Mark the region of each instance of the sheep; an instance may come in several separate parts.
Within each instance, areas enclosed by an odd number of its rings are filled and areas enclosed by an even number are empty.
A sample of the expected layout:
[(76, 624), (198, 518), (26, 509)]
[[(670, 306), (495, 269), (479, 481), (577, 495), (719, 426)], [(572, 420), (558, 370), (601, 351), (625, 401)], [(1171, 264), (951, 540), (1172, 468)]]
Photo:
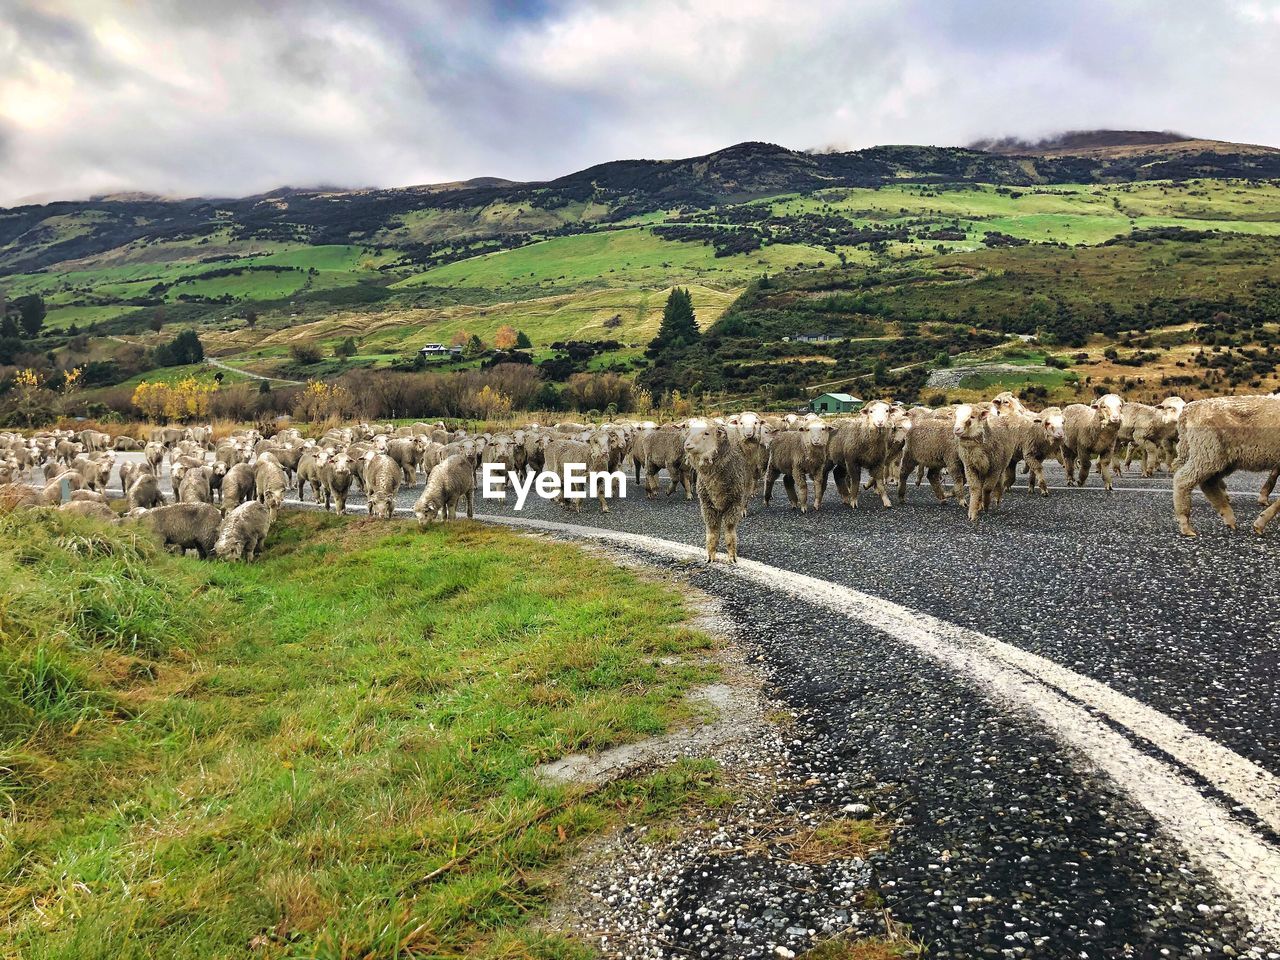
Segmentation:
[(115, 519), (116, 515), (109, 506), (102, 502), (81, 500), (72, 500), (60, 505), (59, 511), (85, 516), (104, 521), (110, 521)]
[(68, 492), (68, 500), (70, 491), (85, 489), (87, 485), (82, 475), (75, 472), (68, 471), (55, 477), (44, 486), (40, 494), (40, 501), (42, 505), (56, 505), (62, 502), (64, 486)]
[(229, 467), (221, 483), (221, 492), (222, 508), (224, 512), (230, 511), (244, 502), (256, 496), (256, 480), (253, 467), (246, 463), (238, 463)]
[(737, 527), (745, 512), (756, 482), (752, 467), (744, 454), (741, 444), (724, 424), (713, 424), (704, 421), (692, 423), (684, 444), (685, 457), (698, 474), (697, 494), (705, 531), (707, 563), (714, 563), (719, 540), (723, 537), (728, 563), (737, 563)]
[[(1156, 415), (1143, 417), (1134, 425), (1131, 445), (1125, 461), (1126, 468), (1135, 452), (1141, 452), (1143, 460), (1142, 476), (1151, 476), (1155, 468), (1163, 464), (1171, 465), (1176, 457), (1179, 419), (1186, 403), (1181, 397), (1171, 396), (1154, 408)], [(1125, 429), (1122, 421), (1121, 432)]]
[(1016, 481), (1016, 468), (1019, 458), (1025, 463), (1028, 476), (1028, 492), (1038, 489), (1042, 496), (1049, 496), (1049, 490), (1044, 476), (1043, 461), (1050, 457), (1062, 460), (1061, 444), (1064, 433), (1064, 416), (1058, 407), (1050, 407), (1038, 413), (1016, 418), (1013, 422), (1016, 435), (1015, 455), (1006, 472), (1005, 490), (1011, 489)]
[(481, 456), (481, 468), (485, 464), (491, 463), (500, 466), (502, 471), (500, 483), (500, 487), (505, 493), (506, 485), (506, 476), (516, 470), (516, 445), (514, 439), (510, 436), (501, 434), (493, 437), (486, 446)]
[(18, 483), (0, 484), (0, 512), (10, 512), (22, 508), (37, 506), (41, 504), (41, 491), (34, 487)]
[(317, 450), (308, 450), (298, 461), (296, 476), (299, 502), (305, 502), (306, 489), (309, 484), (312, 488), (313, 498), (318, 504), (323, 490), (322, 469), (324, 465), (334, 453), (327, 448)]
[(214, 502), (221, 502), (222, 496), (221, 487), (227, 471), (227, 465), (221, 462), (215, 461), (209, 466), (209, 477), (210, 489)]
[[(584, 500), (578, 497), (566, 498), (564, 489), (565, 467), (569, 464), (584, 464), (588, 474), (595, 472), (608, 472), (609, 458), (609, 443), (607, 435), (597, 431), (586, 440), (563, 438), (553, 440), (547, 445), (544, 469), (561, 477), (562, 483), (557, 502), (571, 506), (574, 512), (580, 512)], [(602, 513), (609, 513), (609, 507), (603, 486), (596, 490)]]
[(126, 461), (121, 464), (119, 472), (122, 492), (126, 495), (134, 480), (139, 476), (145, 473), (155, 474), (153, 470), (146, 462), (138, 462)]
[(165, 455), (165, 447), (161, 443), (154, 441), (149, 441), (144, 448), (144, 459), (151, 466), (153, 470), (159, 471)]
[(114, 456), (108, 453), (97, 458), (78, 457), (70, 464), (69, 469), (82, 475), (90, 489), (105, 490), (110, 482), (111, 475), (114, 469)]
[[(827, 463), (831, 467), (838, 491), (843, 499), (852, 509), (856, 509), (861, 488), (861, 475), (864, 468), (868, 470), (885, 508), (892, 507), (883, 481), (888, 463), (893, 458), (890, 443), (898, 418), (891, 415), (900, 410), (883, 401), (873, 401), (854, 416), (835, 424), (827, 448)], [(820, 493), (813, 508), (818, 509), (821, 497)]]
[(332, 508), (340, 515), (345, 513), (346, 500), (352, 483), (354, 466), (350, 456), (345, 453), (336, 453), (320, 466), (320, 477), (325, 500), (326, 511)]
[(649, 434), (644, 444), (645, 460), (645, 482), (646, 496), (650, 499), (656, 498), (659, 490), (658, 474), (664, 468), (667, 472), (671, 482), (666, 496), (671, 497), (679, 486), (683, 486), (686, 501), (692, 500), (695, 475), (684, 456), (683, 445), (684, 438), (682, 429), (672, 423), (659, 428)]
[(975, 523), (981, 511), (998, 507), (1004, 491), (1007, 471), (1017, 449), (1021, 421), (1026, 419), (1016, 412), (1002, 413), (998, 407), (961, 404), (955, 411), (954, 432), (969, 494), (968, 518)]
[(115, 437), (111, 448), (118, 452), (132, 452), (141, 449), (141, 445), (135, 438), (125, 435)]
[(1112, 490), (1111, 458), (1120, 424), (1120, 414), (1123, 401), (1116, 394), (1105, 394), (1090, 405), (1072, 404), (1063, 409), (1064, 425), (1064, 437), (1062, 443), (1068, 485), (1083, 486), (1088, 476), (1092, 460), (1096, 455), (1106, 491)]
[(395, 499), (401, 485), (403, 470), (398, 463), (385, 454), (370, 452), (365, 470), (365, 486), (368, 497), (368, 510), (370, 515), (390, 519), (393, 514)]
[(425, 527), (436, 518), (443, 520), (456, 519), (458, 502), (465, 497), (467, 517), (473, 519), (475, 473), (470, 461), (464, 456), (455, 454), (434, 466), (428, 476), (422, 493), (416, 502), (413, 509), (420, 527)]
[(820, 419), (815, 419), (799, 427), (781, 431), (773, 438), (765, 480), (764, 495), (765, 507), (769, 505), (774, 484), (780, 475), (783, 479), (785, 489), (793, 507), (798, 507), (801, 513), (807, 512), (808, 490), (808, 478), (815, 481), (815, 511), (819, 505), (825, 488), (827, 467), (827, 449), (830, 436), (834, 428)]
[(228, 561), (243, 560), (248, 563), (257, 557), (275, 519), (276, 512), (265, 504), (253, 499), (238, 506), (221, 521), (213, 548), (215, 555), (220, 559)]
[(767, 469), (769, 450), (773, 434), (772, 428), (758, 415), (752, 412), (747, 412), (740, 415), (731, 416), (726, 424), (729, 436), (737, 441), (754, 484), (758, 484), (763, 478)]
[(183, 476), (177, 496), (177, 502), (184, 503), (212, 503), (213, 499), (210, 482), (211, 468), (207, 466), (189, 469)]
[(150, 509), (165, 505), (165, 500), (160, 488), (159, 482), (154, 474), (146, 472), (139, 472), (134, 477), (127, 492), (126, 496), (129, 509)]
[(260, 455), (253, 466), (255, 495), (258, 501), (266, 504), (273, 509), (279, 509), (283, 504), (289, 485), (289, 481), (285, 470), (273, 454), (268, 452)]
[(176, 548), (180, 551), (195, 549), (203, 559), (212, 553), (218, 537), (222, 516), (218, 508), (206, 503), (178, 503), (147, 510), (131, 510), (125, 519), (131, 519), (150, 529), (169, 548)]
[(104, 493), (87, 489), (73, 490), (67, 502), (93, 502), (105, 504), (109, 501)]
[[(1174, 512), (1183, 536), (1196, 536), (1190, 517), (1191, 490), (1197, 484), (1231, 530), (1237, 526), (1223, 479), (1235, 470), (1270, 471), (1280, 469), (1280, 396), (1259, 396), (1255, 395), (1203, 399), (1186, 404), (1180, 419), (1177, 466), (1173, 478)], [(1280, 499), (1263, 511), (1253, 523), (1253, 530), (1259, 535), (1280, 510)]]
[(401, 466), (403, 473), (403, 482), (407, 485), (415, 485), (417, 480), (415, 467), (420, 455), (420, 447), (412, 438), (396, 438), (389, 440), (386, 444), (385, 454)]

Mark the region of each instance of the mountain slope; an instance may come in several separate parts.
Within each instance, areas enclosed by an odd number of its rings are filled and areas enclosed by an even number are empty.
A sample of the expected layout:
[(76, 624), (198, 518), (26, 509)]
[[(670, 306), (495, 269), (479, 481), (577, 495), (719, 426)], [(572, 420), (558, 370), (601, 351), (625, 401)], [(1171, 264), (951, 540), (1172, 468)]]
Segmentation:
[(699, 157), (671, 160), (622, 160), (602, 164), (542, 183), (520, 184), (494, 178), (405, 188), (344, 191), (283, 189), (259, 196), (231, 199), (126, 197), (22, 206), (0, 211), (0, 275), (44, 269), (63, 262), (99, 255), (129, 244), (231, 244), (247, 241), (309, 244), (351, 244), (410, 249), (418, 262), (434, 262), (442, 252), (453, 258), (458, 240), (469, 243), (523, 235), (573, 232), (674, 208), (702, 208), (785, 193), (806, 193), (830, 187), (875, 187), (892, 183), (987, 183), (1018, 188), (1046, 183), (1102, 183), (1192, 178), (1280, 178), (1280, 150), (1129, 131), (1096, 131), (1033, 144), (1011, 140), (986, 143), (986, 150), (923, 146), (883, 146), (848, 152), (815, 154), (757, 142), (742, 143)]

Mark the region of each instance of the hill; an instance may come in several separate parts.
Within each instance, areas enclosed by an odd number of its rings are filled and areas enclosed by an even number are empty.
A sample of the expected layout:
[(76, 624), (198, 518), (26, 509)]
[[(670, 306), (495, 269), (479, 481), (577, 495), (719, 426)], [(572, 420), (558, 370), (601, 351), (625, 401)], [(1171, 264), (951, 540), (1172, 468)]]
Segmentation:
[[(955, 347), (962, 354), (1039, 328), (964, 320), (970, 301), (963, 283), (936, 282), (936, 271), (977, 271), (993, 281), (1027, 257), (1047, 266), (1033, 289), (1088, 325), (1085, 349), (1102, 354), (1122, 333), (1071, 291), (1076, 270), (1116, 242), (1135, 250), (1134, 289), (1182, 299), (1198, 318), (1205, 303), (1232, 315), (1212, 285), (1248, 271), (1255, 281), (1280, 281), (1272, 237), (1280, 236), (1280, 151), (1138, 131), (1091, 131), (1038, 141), (987, 142), (985, 150), (905, 145), (819, 155), (753, 141), (685, 160), (619, 160), (542, 183), (515, 183), (494, 178), (392, 189), (288, 188), (236, 199), (123, 197), (0, 210), (0, 290), (10, 304), (34, 297), (47, 309), (43, 332), (36, 338), (0, 337), (0, 393), (16, 366), (81, 366), (90, 397), (127, 407), (127, 390), (152, 372), (175, 333), (195, 329), (210, 354), (247, 373), (290, 380), (330, 377), (346, 369), (411, 368), (419, 345), (427, 341), (492, 343), (509, 327), (531, 344), (521, 356), (552, 386), (582, 372), (636, 376), (656, 390), (712, 388), (785, 404), (799, 393), (881, 370), (884, 389), (919, 394), (937, 357)], [(940, 342), (899, 316), (815, 315), (784, 300), (752, 302), (752, 285), (764, 275), (781, 291), (830, 282), (832, 295), (856, 292), (873, 278), (908, 277), (939, 317), (972, 333), (942, 330)], [(659, 370), (644, 357), (668, 289), (689, 285), (702, 328), (721, 338), (725, 324), (768, 315), (767, 335), (750, 344), (726, 337), (699, 358)], [(838, 352), (798, 349), (796, 338), (845, 328), (860, 332)], [(493, 360), (483, 351), (439, 369), (469, 369)], [(882, 376), (906, 365), (914, 372), (904, 380)], [(875, 345), (883, 336), (904, 340), (887, 350)], [(1014, 301), (1031, 292), (1007, 281)]]

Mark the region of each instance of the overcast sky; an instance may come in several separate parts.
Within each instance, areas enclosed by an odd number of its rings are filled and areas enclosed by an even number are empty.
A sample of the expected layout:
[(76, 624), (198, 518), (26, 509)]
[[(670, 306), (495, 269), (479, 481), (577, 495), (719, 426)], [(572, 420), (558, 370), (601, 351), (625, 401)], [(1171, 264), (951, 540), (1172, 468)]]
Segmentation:
[(796, 148), (855, 148), (884, 143), (963, 144), (983, 136), (1038, 136), (1081, 127), (1172, 129), (1207, 137), (1280, 145), (1280, 0), (1119, 0), (1096, 2), (949, 0), (663, 0), (623, 2), (476, 0), (0, 0), (0, 205), (132, 189), (176, 195), (243, 195), (282, 185), (406, 185), (487, 175), (541, 180), (610, 159), (695, 156), (742, 140), (765, 140)]

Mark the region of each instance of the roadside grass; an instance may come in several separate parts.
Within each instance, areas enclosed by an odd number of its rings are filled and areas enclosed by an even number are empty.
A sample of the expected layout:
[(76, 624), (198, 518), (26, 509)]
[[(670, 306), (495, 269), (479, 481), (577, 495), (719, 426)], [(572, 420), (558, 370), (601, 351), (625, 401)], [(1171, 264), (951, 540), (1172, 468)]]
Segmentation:
[(0, 956), (31, 958), (222, 957), (577, 956), (580, 949), (536, 927), (556, 866), (583, 839), (623, 821), (660, 820), (723, 802), (714, 763), (690, 761), (597, 790), (546, 786), (529, 773), (541, 761), (655, 734), (691, 717), (685, 691), (715, 675), (699, 655), (712, 641), (686, 627), (678, 595), (572, 548), (465, 523), (420, 532), (405, 525), (312, 513), (283, 514), (258, 564), (216, 564), (165, 554), (128, 531), (50, 512), (0, 515), (0, 806)]

